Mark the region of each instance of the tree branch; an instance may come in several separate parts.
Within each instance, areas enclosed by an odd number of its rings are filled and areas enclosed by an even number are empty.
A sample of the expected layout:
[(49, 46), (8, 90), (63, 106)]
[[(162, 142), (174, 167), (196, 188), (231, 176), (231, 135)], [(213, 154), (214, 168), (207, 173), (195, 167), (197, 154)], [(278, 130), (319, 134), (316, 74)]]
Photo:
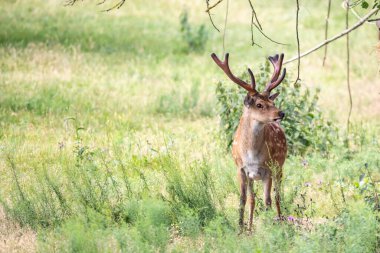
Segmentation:
[[(221, 31), (218, 29), (213, 21), (210, 11), (207, 12), (211, 23), (214, 28), (219, 32)], [(207, 10), (209, 7), (209, 0), (206, 0)]]
[(340, 38), (353, 31), (362, 25), (373, 15), (377, 13), (380, 9), (380, 8), (376, 8), (374, 9), (373, 9), (358, 22), (353, 26), (350, 28), (345, 30), (331, 38), (320, 43), (314, 47), (303, 53), (299, 56), (295, 56), (288, 60), (283, 63), (283, 64), (287, 64), (305, 56), (306, 56), (313, 52), (330, 43)]
[(250, 24), (251, 32), (251, 42), (252, 46), (256, 45), (261, 48), (261, 46), (259, 44), (255, 43), (254, 38), (254, 34), (253, 30), (254, 24), (254, 19), (255, 17), (256, 21), (258, 24), (259, 29), (263, 30), (262, 29), (261, 25), (258, 19), (252, 3), (251, 4), (251, 0), (248, 0), (249, 3), (251, 8), (252, 13), (251, 16), (251, 26)]
[[(288, 45), (287, 44), (276, 41), (273, 39), (272, 39), (267, 35), (264, 32), (260, 22), (257, 16), (256, 12), (252, 3), (251, 0), (248, 0), (248, 2), (249, 2), (252, 14), (251, 15), (251, 36), (252, 46), (255, 45), (259, 46), (261, 49), (261, 46), (254, 42), (253, 37), (253, 26), (255, 26), (260, 33), (266, 38), (272, 42), (276, 44), (284, 45)], [(256, 22), (255, 24), (254, 20), (255, 18)]]
[(121, 8), (124, 4), (126, 0), (120, 0), (118, 3), (111, 7), (105, 10), (103, 10), (103, 12), (107, 12), (113, 10), (113, 9), (117, 9)]
[(216, 3), (208, 7), (205, 12), (208, 12), (222, 2), (224, 0), (218, 0)]
[[(125, 3), (126, 0), (119, 0), (116, 4), (111, 7), (111, 8), (104, 10), (102, 11), (110, 11), (114, 9), (118, 9), (122, 7)], [(69, 6), (69, 5), (71, 6), (75, 4), (75, 3), (79, 1), (80, 0), (68, 0), (65, 2), (65, 6)], [(106, 3), (107, 0), (102, 0), (95, 5), (101, 5), (105, 3)]]
[[(357, 19), (361, 20), (363, 18), (355, 11), (354, 7), (351, 7), (350, 9), (351, 11)], [(366, 23), (372, 25), (376, 25), (372, 23), (371, 23), (368, 19), (366, 22)]]
[(249, 3), (251, 8), (252, 14), (252, 21), (254, 17), (255, 18), (258, 25), (261, 31), (262, 29), (262, 27), (260, 22), (259, 21), (256, 13), (252, 3), (251, 0), (248, 0)]
[(272, 39), (267, 35), (260, 29), (259, 28), (257, 24), (253, 23), (253, 24), (262, 35), (270, 41), (276, 44), (283, 45), (288, 45), (288, 44), (276, 41)]
[(375, 18), (373, 19), (368, 19), (368, 22), (372, 22), (379, 21), (380, 19), (380, 18)]

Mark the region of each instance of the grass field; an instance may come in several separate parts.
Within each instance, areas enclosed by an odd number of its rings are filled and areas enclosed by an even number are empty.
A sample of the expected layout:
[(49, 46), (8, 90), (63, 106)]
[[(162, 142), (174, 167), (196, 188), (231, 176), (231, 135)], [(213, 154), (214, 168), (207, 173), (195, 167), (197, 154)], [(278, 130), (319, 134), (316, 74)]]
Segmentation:
[[(103, 8), (87, 0), (65, 8), (62, 1), (7, 1), (0, 1), (0, 176), (0, 252), (288, 252), (380, 252), (380, 214), (375, 209), (380, 177), (380, 143), (379, 54), (376, 48), (378, 35), (375, 26), (366, 24), (351, 34), (351, 81), (353, 97), (352, 130), (349, 136), (350, 147), (344, 144), (349, 101), (346, 83), (346, 53), (344, 38), (329, 46), (326, 66), (322, 67), (323, 49), (301, 60), (301, 84), (312, 91), (320, 89), (318, 107), (340, 130), (340, 137), (328, 155), (315, 152), (288, 157), (284, 169), (283, 210), (289, 221), (277, 223), (274, 210), (264, 211), (260, 181), (254, 186), (259, 198), (253, 234), (238, 235), (238, 189), (233, 161), (220, 138), (218, 108), (215, 90), (217, 82), (226, 78), (208, 56), (213, 52), (222, 55), (222, 34), (211, 28), (203, 1), (128, 1), (121, 9), (102, 13)], [(288, 59), (296, 54), (295, 29), (295, 4), (291, 1), (256, 2), (255, 6), (265, 32), (273, 38), (289, 45), (284, 46), (271, 43), (256, 32), (257, 41), (263, 48), (250, 46), (250, 10), (247, 1), (230, 1), (229, 15), (225, 46), (230, 55), (231, 68), (242, 72), (248, 64), (257, 70), (269, 55), (282, 51)], [(301, 52), (324, 40), (324, 20), (327, 1), (301, 1), (300, 28)], [(209, 38), (204, 50), (199, 52), (189, 51), (180, 31), (180, 13), (188, 11), (191, 27), (205, 24)], [(339, 2), (333, 1), (329, 34), (333, 35), (344, 29), (345, 13)], [(216, 25), (223, 27), (225, 11), (225, 2), (214, 11)], [(296, 63), (286, 65), (291, 81), (296, 77)], [(357, 22), (357, 18), (351, 14), (350, 24)], [(362, 16), (366, 11), (357, 9)]]

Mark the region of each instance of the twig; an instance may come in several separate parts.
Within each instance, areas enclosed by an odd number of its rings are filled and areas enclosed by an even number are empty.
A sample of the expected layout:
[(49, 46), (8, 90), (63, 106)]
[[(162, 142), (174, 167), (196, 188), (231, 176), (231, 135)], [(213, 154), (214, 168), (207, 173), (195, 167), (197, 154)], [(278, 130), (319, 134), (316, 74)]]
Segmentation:
[[(351, 11), (354, 15), (355, 16), (360, 20), (361, 18), (361, 16), (355, 11), (353, 7), (349, 9), (351, 10)], [(372, 23), (368, 20), (367, 19), (366, 23), (371, 25), (375, 25), (376, 24)]]
[(345, 30), (329, 39), (324, 41), (320, 43), (314, 47), (303, 53), (299, 56), (295, 56), (288, 60), (283, 63), (283, 64), (287, 64), (305, 56), (306, 56), (313, 52), (330, 43), (340, 38), (353, 31), (365, 23), (372, 15), (376, 14), (379, 10), (379, 8), (374, 8), (376, 9), (373, 9), (367, 14), (358, 22), (353, 26), (350, 28)]
[(372, 22), (379, 21), (380, 19), (380, 18), (375, 18), (373, 19), (368, 19), (368, 22)]
[[(328, 0), (328, 4), (326, 20), (325, 25), (325, 40), (327, 40), (328, 33), (329, 21), (331, 6), (331, 0)], [(323, 64), (322, 64), (324, 67), (326, 59), (327, 55), (327, 48), (328, 48), (326, 44), (325, 48), (323, 60)]]
[(298, 82), (300, 75), (300, 47), (299, 32), (298, 28), (299, 20), (299, 0), (296, 0), (296, 7), (297, 5), (296, 14), (296, 29), (297, 47), (297, 55), (298, 53), (297, 62), (297, 77), (294, 84), (296, 84)]
[(64, 4), (64, 6), (71, 6), (75, 4), (78, 0), (67, 0)]
[(229, 4), (229, 0), (227, 0), (226, 8), (225, 21), (223, 33), (223, 56), (225, 53), (225, 42), (226, 32), (228, 17)]
[(254, 41), (254, 34), (253, 29), (254, 25), (257, 25), (255, 24), (254, 24), (253, 20), (253, 16), (252, 15), (251, 22), (251, 44), (252, 46), (256, 45), (261, 48), (262, 48), (261, 46)]
[[(349, 112), (347, 120), (347, 135), (349, 134), (350, 130), (350, 119), (352, 111), (352, 98), (350, 82), (350, 57), (349, 38), (349, 34), (347, 34), (346, 37), (346, 43), (347, 61), (347, 66), (346, 64), (347, 70), (347, 87), (349, 95)], [(349, 0), (346, 0), (346, 20), (345, 18), (346, 24), (346, 29), (348, 29), (349, 22), (348, 18), (349, 10)]]
[(263, 36), (272, 42), (280, 45), (287, 45), (289, 44), (279, 42), (272, 39), (268, 36), (261, 30), (260, 30), (258, 26), (254, 23), (254, 25)]
[[(252, 3), (251, 0), (248, 0), (251, 10), (252, 14), (251, 15), (251, 36), (252, 46), (256, 44), (257, 46), (261, 47), (261, 46), (254, 42), (253, 35), (253, 27), (255, 26), (260, 33), (266, 38), (272, 42), (276, 44), (284, 45), (288, 45), (287, 44), (276, 41), (272, 39), (267, 35), (264, 32), (261, 24), (257, 16), (256, 12)], [(255, 18), (256, 22), (255, 24), (254, 20)]]
[[(216, 27), (216, 25), (214, 23), (212, 18), (211, 15), (210, 11), (207, 12), (211, 23), (215, 29), (219, 32), (221, 31)], [(209, 0), (206, 0), (206, 3), (208, 9), (209, 7)]]
[(252, 11), (252, 19), (254, 16), (257, 23), (258, 27), (259, 25), (260, 30), (263, 30), (260, 22), (259, 21), (256, 13), (252, 3), (251, 0), (248, 0)]
[(114, 9), (118, 9), (122, 7), (124, 4), (126, 0), (120, 0), (119, 2), (110, 8), (102, 11), (104, 12), (108, 12)]
[[(103, 11), (103, 12), (107, 12), (112, 10), (114, 9), (118, 9), (122, 7), (125, 3), (126, 0), (121, 0), (119, 1), (112, 7), (108, 9), (104, 10)], [(65, 4), (65, 6), (69, 6), (69, 5), (71, 6), (75, 4), (75, 3), (79, 1), (80, 0), (67, 0)], [(101, 1), (96, 4), (96, 5), (100, 5), (104, 4), (107, 0), (101, 0)]]
[(218, 0), (216, 3), (210, 6), (208, 6), (205, 12), (209, 12), (210, 10), (214, 8), (224, 0)]
[(254, 24), (254, 19), (255, 17), (258, 26), (261, 31), (262, 29), (261, 25), (258, 19), (255, 11), (253, 6), (251, 2), (251, 0), (248, 0), (249, 3), (252, 11), (251, 18), (251, 26), (250, 24), (251, 30), (251, 42), (253, 47), (255, 44), (261, 48), (262, 47), (258, 44), (254, 42), (254, 34), (253, 30)]

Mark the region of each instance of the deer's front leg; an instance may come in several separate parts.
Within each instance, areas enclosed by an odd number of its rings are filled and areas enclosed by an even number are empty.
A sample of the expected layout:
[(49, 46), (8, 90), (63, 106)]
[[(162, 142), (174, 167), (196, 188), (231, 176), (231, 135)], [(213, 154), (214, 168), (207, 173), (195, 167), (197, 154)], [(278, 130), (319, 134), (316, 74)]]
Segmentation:
[(265, 204), (267, 208), (271, 208), (272, 201), (271, 198), (271, 194), (272, 180), (271, 175), (269, 175), (264, 179), (263, 183), (264, 189), (264, 196)]
[(249, 231), (253, 230), (252, 229), (253, 217), (255, 206), (255, 194), (253, 188), (253, 179), (248, 179), (248, 184), (249, 198), (250, 196), (249, 202), (250, 206), (249, 219)]
[(240, 187), (240, 197), (239, 216), (239, 224), (241, 232), (243, 231), (244, 227), (244, 212), (247, 199), (247, 193), (246, 195), (247, 187), (247, 178), (244, 170), (243, 167), (240, 171), (239, 175)]

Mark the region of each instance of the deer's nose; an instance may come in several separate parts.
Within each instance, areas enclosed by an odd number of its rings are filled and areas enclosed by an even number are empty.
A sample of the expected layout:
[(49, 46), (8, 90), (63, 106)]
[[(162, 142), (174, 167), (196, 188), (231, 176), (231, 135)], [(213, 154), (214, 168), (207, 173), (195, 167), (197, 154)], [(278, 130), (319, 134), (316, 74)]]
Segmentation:
[(280, 116), (282, 120), (283, 119), (285, 115), (286, 114), (282, 111), (279, 112), (279, 118)]

